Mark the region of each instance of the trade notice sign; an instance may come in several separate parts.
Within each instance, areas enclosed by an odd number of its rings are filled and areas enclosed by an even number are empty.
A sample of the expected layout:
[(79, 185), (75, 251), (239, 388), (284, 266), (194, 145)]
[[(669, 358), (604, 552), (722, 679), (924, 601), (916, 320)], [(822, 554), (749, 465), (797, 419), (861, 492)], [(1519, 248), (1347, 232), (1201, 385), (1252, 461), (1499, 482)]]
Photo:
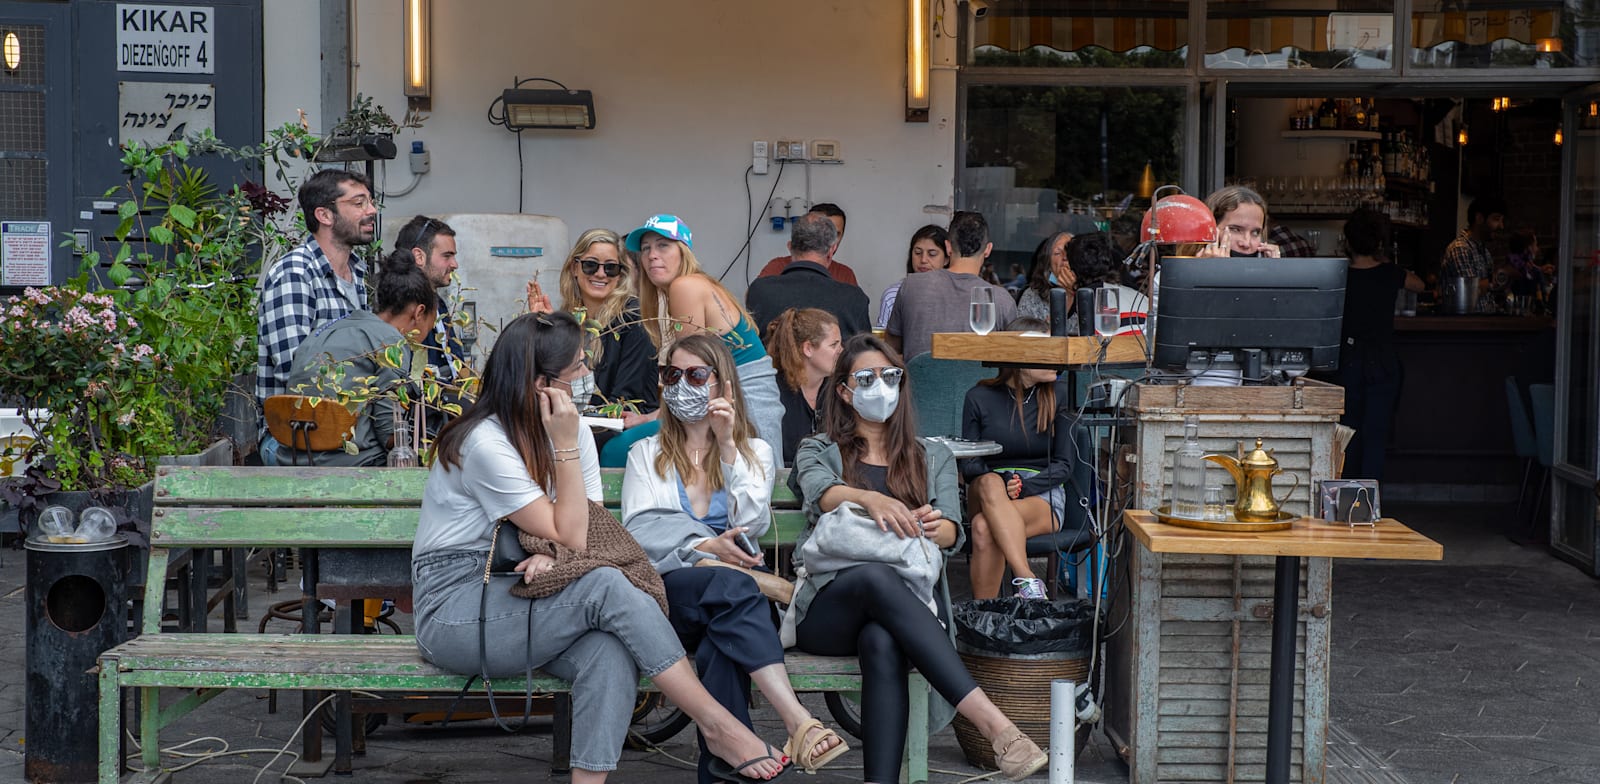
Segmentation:
[(51, 236), (51, 222), (27, 221), (0, 221), (0, 286), (50, 286)]
[(216, 16), (212, 7), (129, 4), (119, 3), (116, 7), (117, 33), (117, 62), (119, 71), (210, 74), (215, 72), (212, 59), (215, 55), (214, 32)]

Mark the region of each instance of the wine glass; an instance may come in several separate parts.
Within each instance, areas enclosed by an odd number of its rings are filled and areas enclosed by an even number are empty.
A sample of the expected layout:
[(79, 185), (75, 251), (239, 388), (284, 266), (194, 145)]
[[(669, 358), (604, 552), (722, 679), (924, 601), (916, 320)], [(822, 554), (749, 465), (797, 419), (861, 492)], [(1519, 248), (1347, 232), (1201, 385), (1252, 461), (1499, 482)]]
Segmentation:
[(1095, 290), (1095, 323), (1096, 333), (1103, 337), (1109, 337), (1115, 335), (1120, 327), (1121, 314), (1120, 293), (1118, 289), (1109, 286), (1105, 286)]
[(979, 335), (988, 335), (995, 327), (995, 306), (993, 289), (985, 284), (973, 289), (969, 314), (969, 324), (972, 331)]

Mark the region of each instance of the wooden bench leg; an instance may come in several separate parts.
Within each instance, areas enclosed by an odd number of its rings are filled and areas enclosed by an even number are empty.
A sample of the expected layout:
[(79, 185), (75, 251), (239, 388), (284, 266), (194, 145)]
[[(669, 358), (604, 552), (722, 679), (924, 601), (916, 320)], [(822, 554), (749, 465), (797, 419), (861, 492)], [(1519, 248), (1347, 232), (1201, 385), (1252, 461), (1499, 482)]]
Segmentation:
[(121, 689), (116, 674), (116, 664), (102, 662), (98, 676), (99, 698), (98, 712), (99, 738), (98, 784), (118, 784), (122, 769), (122, 710)]
[(142, 766), (148, 775), (160, 769), (160, 720), (159, 689), (154, 687), (140, 687), (140, 728), (141, 758)]
[(906, 741), (906, 760), (902, 768), (905, 781), (909, 784), (924, 784), (929, 780), (928, 759), (929, 729), (928, 725), (929, 705), (929, 685), (921, 674), (914, 672), (909, 675), (909, 700), (908, 729)]
[(552, 772), (569, 773), (571, 769), (572, 711), (570, 693), (563, 692), (555, 694), (552, 718)]

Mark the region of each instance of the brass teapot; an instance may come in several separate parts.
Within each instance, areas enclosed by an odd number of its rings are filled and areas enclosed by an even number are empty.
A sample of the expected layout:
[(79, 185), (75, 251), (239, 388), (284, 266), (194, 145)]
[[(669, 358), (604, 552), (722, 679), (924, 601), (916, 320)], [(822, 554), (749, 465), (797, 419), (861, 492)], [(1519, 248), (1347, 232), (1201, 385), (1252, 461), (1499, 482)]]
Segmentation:
[(1234, 518), (1241, 522), (1272, 522), (1280, 519), (1282, 504), (1297, 487), (1300, 480), (1298, 475), (1291, 474), (1295, 482), (1281, 500), (1272, 493), (1272, 477), (1283, 472), (1271, 450), (1263, 449), (1263, 440), (1257, 437), (1254, 449), (1241, 460), (1225, 454), (1206, 455), (1204, 459), (1221, 466), (1229, 472), (1234, 481), (1236, 489), (1236, 501), (1234, 507)]

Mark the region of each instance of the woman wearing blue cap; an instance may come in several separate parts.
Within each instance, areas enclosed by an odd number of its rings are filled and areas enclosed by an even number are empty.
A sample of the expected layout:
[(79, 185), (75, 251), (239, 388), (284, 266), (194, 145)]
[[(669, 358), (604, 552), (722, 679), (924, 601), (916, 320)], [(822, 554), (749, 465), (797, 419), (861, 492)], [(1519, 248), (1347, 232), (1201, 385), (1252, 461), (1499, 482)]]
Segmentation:
[(639, 297), (646, 329), (657, 348), (670, 340), (672, 333), (697, 328), (709, 330), (723, 338), (733, 355), (747, 418), (756, 425), (758, 436), (772, 447), (774, 455), (782, 455), (782, 422), (784, 410), (778, 391), (775, 368), (746, 309), (717, 281), (704, 273), (692, 250), (692, 231), (679, 217), (667, 213), (654, 216), (626, 236), (626, 250), (636, 254), (641, 273)]

